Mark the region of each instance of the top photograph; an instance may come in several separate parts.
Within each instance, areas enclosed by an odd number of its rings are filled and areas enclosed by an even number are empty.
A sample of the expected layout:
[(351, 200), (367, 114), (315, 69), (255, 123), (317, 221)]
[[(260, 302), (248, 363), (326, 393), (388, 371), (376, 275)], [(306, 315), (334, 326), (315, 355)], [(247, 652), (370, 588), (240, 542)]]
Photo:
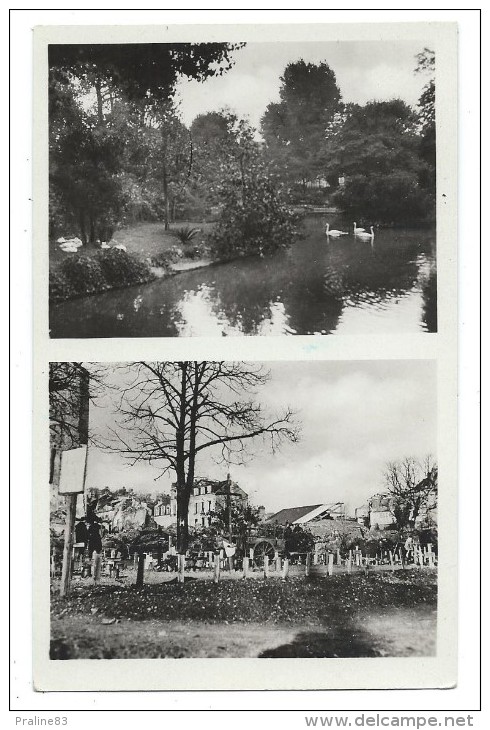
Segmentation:
[(426, 40), (352, 41), (49, 44), (49, 329), (51, 338), (97, 338), (322, 335), (398, 335), (437, 332), (435, 50)]

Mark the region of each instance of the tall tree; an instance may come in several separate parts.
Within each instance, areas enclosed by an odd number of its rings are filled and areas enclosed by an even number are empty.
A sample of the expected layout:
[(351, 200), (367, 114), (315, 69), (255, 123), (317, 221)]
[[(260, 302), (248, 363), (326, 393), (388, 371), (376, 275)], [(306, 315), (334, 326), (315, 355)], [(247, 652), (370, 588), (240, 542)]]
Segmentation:
[(81, 81), (92, 81), (97, 92), (96, 84), (100, 84), (101, 94), (103, 85), (109, 84), (121, 90), (126, 98), (136, 101), (151, 100), (167, 100), (173, 94), (178, 77), (183, 76), (201, 81), (212, 76), (221, 75), (233, 66), (232, 52), (243, 47), (244, 43), (125, 43), (123, 44), (50, 44), (49, 49), (49, 65), (52, 72), (64, 74), (66, 78), (75, 77)]
[(421, 154), (428, 167), (424, 181), (427, 187), (432, 189), (435, 198), (436, 153), (436, 116), (435, 101), (436, 97), (435, 78), (435, 53), (426, 47), (421, 53), (417, 54), (417, 66), (415, 69), (415, 74), (423, 74), (429, 78), (423, 90), (418, 102), (418, 111), (421, 128), (421, 137), (420, 146)]
[(90, 378), (88, 370), (80, 363), (72, 362), (50, 362), (49, 367), (49, 404), (50, 426), (50, 439), (52, 448), (71, 448), (80, 444), (80, 431), (88, 431), (88, 415), (90, 384)]
[(163, 202), (163, 217), (165, 224), (165, 229), (168, 230), (170, 221), (175, 217), (175, 208), (178, 201), (183, 195), (191, 174), (193, 154), (191, 137), (189, 131), (179, 119), (174, 102), (170, 99), (166, 101), (159, 101), (148, 107), (144, 115), (144, 125), (141, 131), (145, 136), (147, 150), (146, 161), (146, 176), (151, 188), (160, 192), (160, 196)]
[(88, 414), (89, 402), (93, 402), (107, 390), (106, 374), (105, 367), (92, 363), (70, 362), (50, 362), (48, 382), (50, 429), (50, 440), (53, 448), (71, 448), (79, 444), (80, 438), (80, 428), (86, 432), (90, 441), (93, 437), (88, 428)]
[(414, 526), (421, 509), (427, 505), (430, 495), (437, 491), (438, 481), (438, 468), (432, 457), (428, 454), (422, 462), (412, 457), (406, 457), (400, 461), (388, 463), (386, 467), (384, 477), (387, 490), (394, 498), (393, 514), (399, 528), (410, 527)]
[(249, 179), (260, 169), (261, 162), (259, 145), (255, 138), (255, 131), (248, 122), (228, 110), (197, 115), (190, 129), (193, 147), (192, 184), (200, 196), (209, 204), (216, 204), (222, 202), (224, 192), (232, 187), (243, 192)]
[(329, 137), (329, 170), (345, 177), (346, 181), (336, 194), (335, 201), (341, 208), (356, 216), (373, 221), (404, 223), (423, 219), (426, 213), (426, 195), (420, 184), (421, 175), (426, 166), (420, 155), (420, 141), (417, 116), (407, 104), (398, 98), (387, 102), (370, 102), (364, 106), (352, 105), (343, 124)]
[(317, 65), (301, 60), (287, 65), (281, 79), (280, 102), (269, 104), (261, 121), (261, 128), (269, 155), (291, 184), (299, 182), (305, 183), (324, 172), (325, 154), (325, 140), (327, 129), (341, 108), (341, 97), (334, 71), (324, 62)]
[[(173, 104), (176, 82), (181, 76), (201, 80), (226, 72), (233, 65), (232, 52), (244, 44), (206, 43), (202, 44), (52, 44), (49, 48), (50, 174), (50, 236), (55, 237), (57, 232), (78, 234), (84, 243), (109, 239), (114, 226), (122, 221), (135, 200), (135, 207), (141, 209), (156, 209), (153, 185), (160, 189), (167, 225), (170, 205), (181, 190), (181, 168), (185, 168), (186, 161), (181, 164), (183, 125), (178, 121)], [(125, 166), (130, 156), (126, 151), (139, 146), (140, 139), (133, 132), (139, 130), (143, 139), (149, 121), (157, 112), (160, 117), (158, 127), (160, 131), (159, 146), (160, 177), (149, 185), (148, 175), (134, 176), (134, 168)]]
[(185, 361), (181, 362), (140, 362), (129, 366), (130, 383), (123, 391), (119, 408), (119, 421), (109, 448), (115, 448), (127, 456), (133, 464), (144, 461), (161, 466), (163, 473), (172, 470), (176, 476), (177, 494), (177, 550), (184, 555), (188, 542), (188, 507), (193, 488), (197, 463), (202, 452), (208, 449), (217, 460), (229, 463), (242, 463), (247, 456), (247, 444), (258, 438), (267, 439), (274, 451), (284, 440), (297, 441), (298, 435), (292, 412), (288, 409), (274, 417), (267, 415), (254, 397), (258, 388), (267, 384), (268, 374), (259, 366), (238, 363)]

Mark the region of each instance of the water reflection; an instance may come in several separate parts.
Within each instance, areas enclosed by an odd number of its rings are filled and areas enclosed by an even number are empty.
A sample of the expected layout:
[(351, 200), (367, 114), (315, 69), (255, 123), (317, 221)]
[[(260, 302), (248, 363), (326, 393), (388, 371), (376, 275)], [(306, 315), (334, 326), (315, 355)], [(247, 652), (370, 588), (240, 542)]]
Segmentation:
[[(377, 232), (373, 242), (356, 239), (352, 236), (326, 240), (320, 218), (306, 220), (306, 236), (288, 251), (280, 252), (269, 258), (251, 258), (198, 270), (130, 289), (119, 290), (56, 305), (51, 308), (52, 337), (216, 336), (297, 334), (404, 333), (436, 330), (437, 322), (436, 304), (435, 237), (434, 231), (384, 230)], [(342, 220), (334, 223), (340, 229)]]

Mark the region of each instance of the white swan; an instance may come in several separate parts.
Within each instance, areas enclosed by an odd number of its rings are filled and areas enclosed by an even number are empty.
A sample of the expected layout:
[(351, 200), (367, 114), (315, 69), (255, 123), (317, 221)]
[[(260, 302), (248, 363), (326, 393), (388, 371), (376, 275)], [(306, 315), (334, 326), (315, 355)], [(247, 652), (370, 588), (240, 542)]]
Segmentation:
[(358, 228), (356, 233), (357, 237), (362, 239), (363, 240), (374, 240), (374, 229), (372, 225), (370, 228), (370, 233), (365, 232), (365, 231), (361, 232), (360, 233)]
[(330, 227), (328, 222), (326, 225), (325, 233), (327, 237), (339, 237), (345, 235), (349, 235), (347, 234), (349, 233), (334, 229), (330, 230)]
[(353, 225), (354, 231), (354, 235), (358, 235), (360, 233), (364, 233), (366, 232), (364, 228), (359, 227), (359, 229), (357, 226), (355, 221)]

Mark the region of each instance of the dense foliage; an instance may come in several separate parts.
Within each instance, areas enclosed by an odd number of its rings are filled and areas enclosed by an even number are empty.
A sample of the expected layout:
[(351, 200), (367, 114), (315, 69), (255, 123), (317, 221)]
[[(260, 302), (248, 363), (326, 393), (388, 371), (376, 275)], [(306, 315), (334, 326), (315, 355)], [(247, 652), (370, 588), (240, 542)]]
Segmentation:
[(269, 104), (261, 121), (263, 134), (266, 144), (266, 154), (293, 190), (298, 189), (299, 194), (304, 195), (307, 182), (325, 174), (326, 152), (325, 135), (341, 108), (340, 93), (333, 70), (325, 63), (313, 64), (300, 61), (288, 64), (281, 79), (280, 102)]
[(225, 72), (232, 66), (231, 54), (243, 44), (212, 43), (188, 44), (91, 44), (49, 45), (50, 203), (50, 237), (78, 235), (84, 243), (110, 240), (115, 226), (139, 215), (163, 217), (167, 224), (188, 177), (192, 150), (188, 131), (178, 118), (173, 98), (177, 80), (183, 76), (200, 80)]
[(410, 107), (399, 99), (387, 102), (371, 102), (362, 107), (355, 105), (350, 108), (349, 113), (341, 127), (329, 139), (330, 154), (329, 168), (338, 170), (345, 179), (345, 184), (339, 188), (334, 196), (336, 204), (353, 215), (375, 222), (405, 224), (422, 220), (429, 214), (430, 208), (427, 196), (420, 182), (426, 170), (426, 164), (420, 154), (420, 138), (417, 132), (417, 117)]
[(262, 119), (262, 133), (266, 143), (265, 154), (270, 164), (287, 186), (292, 201), (317, 205), (334, 204), (347, 213), (372, 223), (409, 225), (433, 221), (435, 213), (435, 113), (434, 54), (426, 48), (417, 58), (417, 72), (432, 75), (420, 98), (418, 108), (413, 109), (399, 99), (383, 102), (370, 102), (362, 106), (342, 103), (333, 71), (324, 62), (316, 66), (302, 61), (288, 66), (281, 80), (281, 102), (269, 105)]
[(210, 243), (215, 256), (222, 260), (253, 254), (266, 255), (291, 244), (296, 235), (295, 218), (283, 201), (281, 196), (270, 179), (263, 177), (257, 177), (249, 180), (243, 189), (231, 187), (223, 194), (224, 205), (215, 227), (210, 237)]
[(50, 292), (50, 300), (55, 302), (73, 297), (100, 292), (108, 289), (134, 285), (150, 281), (154, 277), (147, 264), (122, 250), (113, 248), (101, 251), (92, 256), (77, 255), (64, 259), (58, 267), (50, 270), (49, 282)]
[[(210, 243), (217, 258), (226, 259), (255, 253), (263, 255), (290, 244), (296, 232), (288, 204), (334, 205), (365, 223), (405, 225), (433, 222), (435, 207), (435, 55), (428, 48), (418, 54), (416, 73), (425, 74), (428, 79), (415, 109), (398, 99), (359, 105), (343, 103), (334, 71), (324, 62), (314, 64), (300, 60), (285, 66), (279, 91), (279, 101), (269, 104), (262, 118), (260, 133), (229, 109), (198, 115), (189, 128), (183, 124), (174, 96), (177, 81), (184, 77), (200, 80), (227, 72), (241, 44), (214, 43), (210, 44), (164, 44), (50, 45), (49, 55), (50, 238), (78, 236), (85, 245), (110, 240), (117, 227), (140, 220), (164, 220), (166, 229), (177, 219), (218, 222)], [(55, 300), (83, 290), (76, 271), (87, 284), (86, 293), (103, 289), (102, 277), (120, 282), (127, 275), (123, 272), (112, 274), (116, 260), (68, 263), (66, 272), (52, 274), (51, 289)], [(135, 281), (145, 277), (143, 271), (135, 271)], [(200, 256), (200, 246), (191, 255)]]

